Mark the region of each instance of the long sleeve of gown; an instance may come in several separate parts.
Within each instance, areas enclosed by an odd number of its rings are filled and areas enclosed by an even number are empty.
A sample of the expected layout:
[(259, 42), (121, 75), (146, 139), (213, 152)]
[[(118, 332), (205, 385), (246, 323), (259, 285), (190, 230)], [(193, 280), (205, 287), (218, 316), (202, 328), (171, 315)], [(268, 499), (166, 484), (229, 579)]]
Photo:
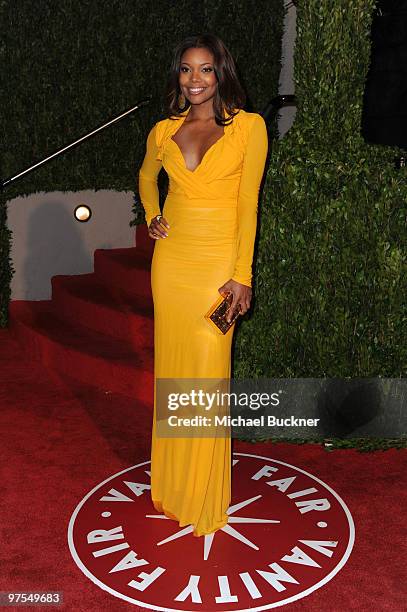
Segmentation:
[(158, 149), (156, 138), (157, 124), (155, 124), (148, 134), (146, 145), (146, 153), (141, 167), (139, 173), (139, 191), (140, 197), (145, 213), (145, 219), (148, 227), (152, 218), (161, 213), (159, 205), (159, 192), (157, 182), (158, 175), (162, 166), (162, 161), (157, 159)]
[(237, 255), (232, 279), (247, 286), (251, 287), (252, 277), (252, 265), (257, 225), (258, 199), (260, 186), (264, 170), (268, 147), (267, 130), (263, 116), (256, 114), (249, 132), (240, 182), (238, 200), (238, 232)]

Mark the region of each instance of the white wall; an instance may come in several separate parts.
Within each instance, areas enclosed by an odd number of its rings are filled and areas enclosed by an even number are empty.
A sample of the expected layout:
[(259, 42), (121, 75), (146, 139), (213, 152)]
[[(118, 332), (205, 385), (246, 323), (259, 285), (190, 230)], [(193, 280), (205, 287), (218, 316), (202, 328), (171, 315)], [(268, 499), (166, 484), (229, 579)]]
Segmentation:
[[(51, 299), (51, 277), (60, 274), (77, 274), (93, 272), (93, 256), (95, 249), (102, 248), (129, 247), (135, 245), (135, 227), (128, 227), (132, 217), (133, 192), (98, 191), (34, 193), (27, 197), (19, 197), (8, 202), (8, 227), (13, 232), (11, 257), (15, 271), (11, 285), (11, 298), (31, 300)], [(74, 210), (78, 204), (87, 204), (93, 212), (89, 222), (78, 222), (74, 216)]]
[[(295, 94), (295, 88), (293, 79), (294, 57), (294, 50), (296, 30), (296, 9), (290, 0), (286, 0), (285, 5), (287, 9), (284, 22), (284, 32), (282, 42), (282, 65), (279, 82), (279, 94)], [(278, 127), (281, 139), (292, 125), (294, 121), (296, 111), (295, 107), (289, 106), (281, 108), (278, 114)]]

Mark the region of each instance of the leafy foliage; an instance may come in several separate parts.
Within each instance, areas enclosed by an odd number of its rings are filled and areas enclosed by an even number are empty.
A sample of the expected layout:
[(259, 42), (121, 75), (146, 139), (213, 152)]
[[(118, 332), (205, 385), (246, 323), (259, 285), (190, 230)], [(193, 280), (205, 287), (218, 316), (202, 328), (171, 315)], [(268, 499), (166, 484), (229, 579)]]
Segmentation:
[[(151, 103), (135, 113), (131, 119), (122, 120), (79, 146), (45, 164), (11, 186), (0, 197), (0, 326), (6, 326), (11, 281), (13, 270), (9, 255), (12, 236), (7, 228), (7, 202), (18, 196), (44, 191), (72, 191), (109, 189), (137, 193), (137, 171), (142, 161), (147, 132), (163, 111), (164, 88), (173, 49), (185, 36), (211, 30), (220, 36), (237, 60), (254, 108), (262, 108), (277, 91), (282, 30), (283, 0), (258, 1), (255, 13), (249, 2), (226, 0), (221, 3), (211, 0), (196, 4), (190, 0), (149, 2), (140, 0), (136, 3), (113, 0), (109, 2), (69, 0), (60, 3), (50, 0), (35, 3), (0, 0), (0, 22), (2, 26), (0, 45), (1, 80), (0, 101), (2, 112), (0, 147), (1, 174), (3, 178), (11, 176), (39, 161), (137, 104), (146, 95), (152, 95)], [(137, 195), (129, 198), (129, 225), (144, 221)]]
[(252, 315), (241, 321), (235, 344), (235, 377), (398, 377), (406, 374), (406, 211), (407, 185), (405, 168), (395, 169), (394, 158), (403, 154), (400, 149), (367, 144), (360, 134), (363, 92), (370, 58), (370, 29), (374, 6), (374, 0), (355, 0), (351, 6), (332, 0), (321, 3), (317, 0), (298, 3), (295, 57), (295, 78), (298, 109), (293, 127), (283, 139), (272, 143), (270, 161), (261, 202)]

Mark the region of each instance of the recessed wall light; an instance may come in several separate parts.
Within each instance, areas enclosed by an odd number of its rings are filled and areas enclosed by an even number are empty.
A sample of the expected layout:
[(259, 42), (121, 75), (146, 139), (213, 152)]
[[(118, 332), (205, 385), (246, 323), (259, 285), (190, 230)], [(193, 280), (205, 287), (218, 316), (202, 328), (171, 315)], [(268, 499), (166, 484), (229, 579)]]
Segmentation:
[(91, 218), (92, 212), (90, 208), (86, 205), (81, 204), (77, 206), (74, 211), (74, 215), (76, 219), (77, 220), (81, 222), (86, 222)]

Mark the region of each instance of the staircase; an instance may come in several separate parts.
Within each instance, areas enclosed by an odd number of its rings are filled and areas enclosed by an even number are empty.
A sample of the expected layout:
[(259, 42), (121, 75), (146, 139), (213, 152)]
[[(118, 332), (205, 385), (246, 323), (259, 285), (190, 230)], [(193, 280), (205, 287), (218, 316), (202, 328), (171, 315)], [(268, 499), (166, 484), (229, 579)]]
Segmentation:
[(152, 407), (153, 391), (154, 339), (153, 306), (151, 292), (150, 269), (154, 243), (148, 236), (145, 224), (137, 227), (137, 247), (108, 250), (99, 249), (94, 252), (94, 272), (75, 276), (57, 275), (52, 278), (52, 299), (37, 301), (12, 300), (9, 304), (9, 327), (29, 355), (60, 374), (66, 373), (81, 382), (109, 391), (124, 394)]

